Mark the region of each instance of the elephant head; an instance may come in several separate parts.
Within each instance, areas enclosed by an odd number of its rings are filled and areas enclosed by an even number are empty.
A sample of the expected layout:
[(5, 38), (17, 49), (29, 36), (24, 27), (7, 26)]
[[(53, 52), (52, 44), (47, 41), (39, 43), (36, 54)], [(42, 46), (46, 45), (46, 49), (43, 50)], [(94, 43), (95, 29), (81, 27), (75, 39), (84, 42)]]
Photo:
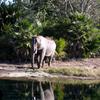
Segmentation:
[(32, 39), (32, 67), (34, 67), (35, 56), (40, 48), (40, 38), (39, 40), (38, 36), (33, 36)]
[(35, 55), (37, 52), (37, 38), (36, 37), (32, 37), (32, 51)]
[(37, 37), (35, 36), (33, 37), (32, 38), (32, 66), (34, 69), (34, 63), (35, 55), (37, 52)]

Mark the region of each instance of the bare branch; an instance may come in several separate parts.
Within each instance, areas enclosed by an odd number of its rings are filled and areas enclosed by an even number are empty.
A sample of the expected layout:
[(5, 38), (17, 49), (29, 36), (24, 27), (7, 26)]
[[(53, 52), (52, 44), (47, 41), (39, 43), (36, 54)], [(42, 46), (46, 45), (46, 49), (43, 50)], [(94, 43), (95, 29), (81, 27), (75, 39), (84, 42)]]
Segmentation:
[(69, 0), (69, 4), (71, 8), (72, 12), (74, 12), (74, 10), (70, 0)]

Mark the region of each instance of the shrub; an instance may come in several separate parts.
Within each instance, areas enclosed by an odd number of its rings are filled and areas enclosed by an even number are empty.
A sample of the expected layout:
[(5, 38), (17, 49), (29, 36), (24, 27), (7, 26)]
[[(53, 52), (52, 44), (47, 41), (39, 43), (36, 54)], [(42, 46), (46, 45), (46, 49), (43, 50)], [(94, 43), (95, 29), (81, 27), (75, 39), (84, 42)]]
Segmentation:
[[(85, 15), (85, 14), (77, 12), (72, 12), (74, 13), (70, 13), (67, 18), (58, 20), (57, 22), (53, 22), (51, 26), (51, 24), (46, 26), (45, 24), (45, 26), (42, 33), (44, 34), (42, 35), (53, 36), (56, 40), (57, 38), (57, 50), (58, 54), (64, 55), (63, 52), (69, 55), (66, 55), (71, 58), (76, 58), (89, 57), (91, 51), (92, 53), (94, 50), (94, 48), (96, 53), (97, 52), (99, 51), (95, 49), (98, 49), (99, 47), (97, 45), (99, 40), (96, 38), (99, 38), (95, 35), (97, 34), (99, 35), (97, 30), (99, 29), (95, 28), (94, 24), (90, 17)], [(64, 50), (63, 47), (63, 43), (64, 43), (62, 39), (64, 39), (67, 46), (64, 47)], [(62, 38), (61, 40), (59, 39)], [(91, 41), (90, 39), (91, 37)], [(95, 46), (92, 46), (93, 45)]]
[(60, 40), (56, 40), (57, 50), (56, 48), (57, 52), (57, 58), (60, 59), (65, 57), (66, 53), (64, 51), (65, 47), (67, 47), (66, 42), (63, 38), (58, 39)]

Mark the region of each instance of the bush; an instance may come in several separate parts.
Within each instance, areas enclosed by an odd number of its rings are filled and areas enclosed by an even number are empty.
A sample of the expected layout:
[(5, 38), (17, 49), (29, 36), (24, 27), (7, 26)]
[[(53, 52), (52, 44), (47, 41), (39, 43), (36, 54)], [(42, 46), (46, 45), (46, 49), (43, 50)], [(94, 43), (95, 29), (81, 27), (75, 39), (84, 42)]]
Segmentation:
[[(98, 40), (96, 34), (100, 33), (96, 27), (95, 27), (93, 22), (90, 17), (85, 15), (85, 14), (77, 12), (73, 12), (75, 13), (70, 13), (67, 18), (58, 20), (59, 21), (52, 21), (53, 23), (49, 25), (47, 23), (47, 27), (45, 24), (45, 27), (43, 29), (42, 35), (49, 36), (53, 36), (56, 40), (57, 38), (57, 51), (59, 55), (64, 55), (66, 51), (67, 56), (71, 58), (76, 58), (89, 57), (91, 51), (92, 53), (94, 50), (94, 48), (96, 53), (97, 52), (99, 51), (95, 49), (98, 49), (99, 47), (99, 46), (97, 42)], [(64, 47), (64, 50), (63, 47), (63, 43), (64, 43), (62, 39), (64, 39), (67, 46)], [(61, 37), (61, 41), (60, 39)], [(93, 45), (95, 46), (92, 46)]]
[(100, 55), (100, 32), (99, 34), (96, 30), (95, 33), (90, 36), (92, 38), (90, 39), (89, 39), (87, 44), (88, 52), (87, 53), (89, 57), (99, 57)]
[(64, 51), (65, 47), (67, 47), (66, 42), (63, 38), (58, 39), (60, 40), (56, 40), (57, 50), (56, 48), (57, 52), (57, 58), (60, 59), (65, 57), (66, 53)]

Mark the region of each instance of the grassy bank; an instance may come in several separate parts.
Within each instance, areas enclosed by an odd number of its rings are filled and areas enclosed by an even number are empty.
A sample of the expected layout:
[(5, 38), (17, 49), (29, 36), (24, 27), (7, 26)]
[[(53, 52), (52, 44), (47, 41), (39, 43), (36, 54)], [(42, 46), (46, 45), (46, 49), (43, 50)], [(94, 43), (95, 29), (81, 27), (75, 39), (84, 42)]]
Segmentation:
[(54, 67), (53, 69), (53, 67), (45, 69), (41, 69), (42, 71), (52, 74), (59, 74), (63, 75), (72, 76), (85, 77), (100, 77), (100, 67), (93, 68), (91, 67), (73, 67), (69, 66), (71, 67)]

